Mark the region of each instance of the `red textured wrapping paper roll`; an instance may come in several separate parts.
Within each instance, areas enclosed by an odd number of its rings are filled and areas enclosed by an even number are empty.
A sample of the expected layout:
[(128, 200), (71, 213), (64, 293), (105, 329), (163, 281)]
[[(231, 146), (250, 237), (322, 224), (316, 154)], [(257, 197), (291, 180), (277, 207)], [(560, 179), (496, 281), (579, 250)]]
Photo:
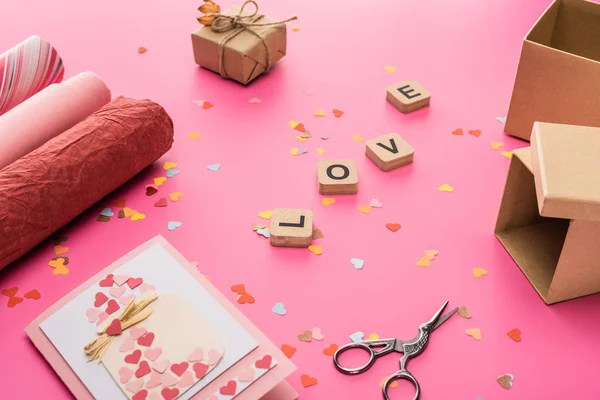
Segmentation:
[(137, 100), (119, 97), (75, 126), (0, 171), (0, 269), (17, 259), (104, 197), (122, 185), (159, 158), (171, 148), (174, 134), (172, 120), (161, 106), (149, 100)]

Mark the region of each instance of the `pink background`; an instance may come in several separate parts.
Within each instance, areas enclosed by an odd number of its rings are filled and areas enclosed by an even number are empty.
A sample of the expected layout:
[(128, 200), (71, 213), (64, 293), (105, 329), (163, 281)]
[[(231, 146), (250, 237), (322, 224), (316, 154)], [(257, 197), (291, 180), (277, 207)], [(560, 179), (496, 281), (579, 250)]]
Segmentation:
[[(70, 398), (70, 394), (21, 331), (33, 318), (89, 277), (156, 234), (163, 234), (187, 259), (199, 261), (200, 268), (223, 293), (235, 302), (230, 286), (241, 282), (256, 299), (255, 305), (236, 305), (277, 344), (289, 344), (299, 348), (292, 360), (300, 368), (289, 380), (303, 399), (380, 399), (379, 381), (398, 369), (398, 355), (387, 356), (365, 375), (350, 377), (338, 373), (322, 350), (331, 343), (344, 344), (355, 331), (407, 339), (447, 298), (453, 306), (466, 305), (474, 316), (469, 320), (454, 317), (432, 336), (428, 349), (408, 366), (424, 388), (422, 399), (600, 398), (598, 326), (599, 295), (546, 307), (492, 234), (509, 160), (490, 148), (490, 141), (504, 141), (506, 151), (527, 144), (505, 136), (495, 117), (506, 115), (522, 39), (549, 0), (367, 1), (260, 1), (263, 11), (276, 19), (298, 14), (300, 32), (288, 31), (288, 56), (268, 75), (246, 88), (194, 66), (189, 33), (196, 28), (199, 1), (111, 0), (101, 2), (57, 1), (2, 1), (0, 48), (5, 50), (34, 33), (50, 41), (64, 58), (67, 77), (88, 69), (102, 76), (115, 95), (152, 99), (163, 105), (175, 120), (176, 136), (175, 148), (162, 159), (177, 162), (182, 173), (166, 182), (155, 197), (144, 196), (144, 186), (164, 173), (159, 163), (67, 227), (71, 274), (53, 277), (47, 263), (54, 255), (48, 242), (0, 274), (0, 290), (17, 285), (22, 293), (37, 287), (43, 298), (7, 309), (5, 296), (0, 296), (0, 378), (0, 399)], [(320, 258), (303, 249), (276, 249), (249, 229), (260, 211), (279, 207), (311, 208), (317, 225), (325, 233)], [(325, 148), (324, 158), (353, 158), (358, 164), (360, 180), (359, 195), (340, 197), (335, 205), (323, 208), (315, 183), (316, 147)], [(416, 148), (415, 164), (389, 173), (380, 172), (364, 155), (364, 145), (351, 139), (356, 132), (367, 138), (396, 131)], [(405, 79), (417, 80), (433, 93), (431, 107), (405, 117), (385, 102), (385, 87)], [(99, 211), (121, 196), (148, 218), (134, 223), (114, 218), (110, 223), (95, 222)], [(325, 335), (323, 342), (299, 343), (297, 333), (319, 326)], [(302, 121), (315, 137), (300, 144), (287, 121)], [(164, 209), (152, 206), (158, 196), (181, 190), (183, 198)], [(441, 252), (428, 269), (414, 266), (426, 248)], [(385, 205), (365, 216), (356, 210), (375, 196)], [(514, 387), (506, 392), (494, 380), (505, 372), (515, 375)], [(483, 130), (481, 137), (451, 135), (458, 127)], [(299, 382), (301, 373), (318, 378), (319, 384), (304, 390)], [(505, 334), (514, 327), (522, 331), (523, 342), (513, 343)], [(464, 334), (466, 328), (481, 328), (483, 339), (478, 342)], [(275, 302), (283, 302), (289, 314), (282, 317), (270, 312)], [(474, 265), (488, 269), (489, 275), (477, 280), (470, 275)], [(290, 157), (290, 147), (306, 146), (309, 154)], [(363, 270), (355, 270), (349, 261), (354, 257), (366, 260)], [(204, 111), (192, 102), (201, 98), (216, 106)], [(400, 222), (403, 228), (394, 234), (385, 228), (387, 222)], [(441, 193), (436, 188), (445, 182), (455, 187), (454, 193)], [(224, 166), (217, 173), (206, 170), (206, 165), (219, 162)], [(166, 223), (175, 220), (184, 224), (170, 233)], [(333, 107), (346, 111), (340, 119), (330, 115)], [(202, 135), (198, 142), (185, 137), (194, 130)], [(320, 108), (328, 110), (325, 119), (312, 116)], [(393, 75), (383, 70), (386, 65), (398, 67)], [(393, 389), (394, 399), (409, 390)], [(137, 55), (138, 46), (148, 47), (148, 53)], [(262, 104), (247, 103), (255, 95)], [(315, 90), (309, 97), (303, 89)]]

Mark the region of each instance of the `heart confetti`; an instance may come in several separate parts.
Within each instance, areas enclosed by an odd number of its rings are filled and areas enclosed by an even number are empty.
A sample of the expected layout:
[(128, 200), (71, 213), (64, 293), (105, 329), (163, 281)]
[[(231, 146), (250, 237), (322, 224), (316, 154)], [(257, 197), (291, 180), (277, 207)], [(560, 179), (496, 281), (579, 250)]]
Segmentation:
[(427, 267), (431, 266), (431, 261), (428, 257), (424, 256), (418, 261), (417, 261), (416, 265), (419, 267)]
[(323, 354), (329, 356), (333, 356), (336, 351), (338, 350), (339, 346), (335, 344), (331, 344), (331, 345), (323, 350)]
[(335, 198), (331, 198), (326, 197), (322, 198), (321, 202), (323, 206), (327, 207), (331, 205), (335, 204), (336, 201)]
[(230, 288), (231, 290), (232, 291), (238, 294), (245, 294), (246, 292), (245, 286), (242, 284), (239, 284), (235, 285)]
[(24, 294), (24, 297), (27, 299), (37, 300), (41, 298), (41, 296), (38, 290), (36, 289), (32, 289)]
[(401, 227), (401, 225), (397, 223), (387, 223), (386, 226), (386, 228), (393, 232), (394, 232), (398, 231)]
[(266, 227), (264, 224), (253, 222), (252, 225), (252, 229), (253, 231), (257, 231), (258, 229), (262, 229)]
[(153, 179), (154, 183), (158, 186), (160, 186), (168, 179), (165, 177), (157, 177)]
[(260, 228), (256, 230), (257, 234), (258, 234), (266, 238), (270, 238), (270, 231), (269, 229), (265, 227), (266, 228)]
[[(397, 380), (396, 381), (392, 381), (388, 386), (388, 388), (397, 388), (399, 384)], [(380, 387), (383, 388), (385, 384), (386, 380), (390, 377), (385, 377), (381, 380), (380, 385)]]
[(460, 128), (457, 129), (452, 131), (452, 134), (456, 136), (464, 135), (463, 134), (463, 130)]
[(238, 296), (237, 300), (239, 304), (253, 304), (255, 301), (254, 297), (247, 293), (245, 293)]
[(284, 343), (281, 347), (281, 349), (284, 354), (287, 358), (291, 358), (295, 353), (297, 349), (295, 347), (285, 344)]
[(443, 192), (453, 192), (454, 190), (455, 189), (451, 186), (447, 184), (443, 184), (437, 188), (440, 190), (438, 191)]
[(364, 205), (359, 207), (358, 206), (358, 211), (365, 214), (369, 214), (371, 212), (372, 208), (372, 206), (370, 205)]
[(424, 252), (425, 256), (431, 260), (432, 260), (440, 253), (436, 250), (425, 250)]
[(472, 273), (475, 278), (480, 278), (483, 276), (488, 274), (488, 271), (482, 268), (474, 267)]
[(322, 254), (322, 247), (319, 245), (310, 245), (308, 248), (309, 251), (318, 256)]
[(364, 260), (356, 258), (351, 258), (350, 261), (352, 265), (353, 265), (355, 269), (360, 270), (363, 268), (364, 264)]
[(345, 113), (341, 110), (337, 109), (333, 109), (333, 113), (335, 117), (340, 117)]
[(114, 214), (111, 209), (112, 208), (105, 208), (101, 211), (100, 215), (101, 215), (109, 217), (113, 217), (114, 215)]
[(511, 389), (513, 385), (514, 375), (510, 374), (506, 374), (501, 376), (500, 376), (496, 379), (498, 383), (499, 383), (501, 387), (507, 390)]
[(69, 251), (69, 248), (64, 246), (59, 245), (55, 245), (57, 246), (54, 246), (54, 251), (56, 255), (59, 255), (65, 253)]
[(10, 287), (12, 288), (2, 290), (0, 293), (5, 296), (10, 298), (11, 297), (15, 297), (18, 292), (19, 288), (16, 286), (14, 287)]
[(325, 151), (325, 150), (321, 148), (317, 148), (316, 151), (319, 156), (323, 155)]
[(297, 335), (298, 340), (305, 342), (311, 342), (312, 340), (312, 330), (307, 330)]
[(367, 338), (367, 340), (378, 340), (380, 339), (379, 335), (375, 333), (371, 333)]
[(145, 54), (143, 53), (147, 52), (147, 48), (146, 48), (142, 46), (140, 46), (137, 51), (139, 55), (140, 54)]
[(370, 206), (374, 208), (381, 208), (383, 207), (383, 203), (378, 200), (379, 199), (373, 198), (370, 202)]
[(287, 312), (287, 311), (284, 307), (283, 303), (279, 302), (273, 306), (272, 311), (274, 313), (281, 316), (285, 315)]
[(188, 133), (187, 138), (195, 140), (199, 140), (200, 139), (200, 135), (196, 132), (193, 132), (189, 134)]
[(163, 169), (167, 171), (177, 167), (177, 163), (168, 161), (164, 163), (163, 168)]
[(213, 104), (209, 102), (202, 100), (193, 100), (193, 103), (199, 107), (201, 107), (204, 109), (208, 109), (213, 107)]
[(359, 134), (355, 134), (352, 138), (353, 141), (360, 142), (364, 142), (364, 141), (363, 137)]
[(166, 207), (168, 204), (167, 199), (163, 197), (164, 198), (161, 198), (156, 202), (154, 204), (155, 207)]
[(473, 329), (466, 329), (465, 332), (466, 334), (476, 340), (480, 340), (482, 338), (482, 334), (479, 328), (475, 328)]
[(507, 332), (507, 336), (511, 339), (516, 342), (521, 342), (521, 332), (519, 329), (515, 328)]
[(170, 193), (169, 196), (170, 200), (174, 202), (178, 201), (182, 196), (182, 193), (180, 192), (172, 192), (174, 193)]
[(350, 339), (355, 343), (363, 340), (364, 336), (364, 333), (360, 331), (358, 331), (349, 335)]
[(468, 133), (473, 136), (478, 137), (481, 135), (481, 130), (469, 130)]
[(323, 140), (328, 140), (329, 138), (329, 136), (327, 135), (322, 135), (321, 138)]
[(207, 169), (212, 170), (210, 171), (216, 172), (221, 168), (221, 164), (220, 163), (217, 163), (213, 164), (207, 165)]
[(386, 71), (389, 73), (394, 73), (396, 69), (396, 67), (394, 66), (385, 66), (384, 69)]
[(497, 150), (501, 148), (504, 144), (501, 142), (491, 142), (491, 145), (492, 149)]
[(320, 341), (324, 339), (324, 335), (322, 333), (320, 328), (318, 327), (316, 327), (311, 330), (313, 339), (316, 340)]
[(512, 151), (506, 151), (501, 153), (502, 155), (503, 156), (510, 159), (512, 158)]
[(313, 386), (317, 384), (318, 382), (319, 381), (315, 378), (304, 374), (302, 375), (301, 376), (301, 382), (303, 387), (305, 388)]
[(254, 97), (250, 99), (249, 98), (249, 103), (253, 104), (257, 104), (262, 102), (259, 98), (255, 97)]
[(468, 310), (466, 306), (460, 306), (458, 309), (458, 315), (463, 318), (468, 319), (470, 319), (472, 316)]
[(496, 120), (504, 124), (506, 123), (506, 117), (496, 117)]
[(261, 218), (268, 220), (271, 218), (272, 214), (272, 210), (268, 210), (266, 211), (262, 211), (258, 213), (258, 216)]
[(297, 25), (293, 25), (291, 29), (294, 31), (299, 31), (300, 29), (301, 28)]
[(65, 266), (65, 259), (61, 257), (54, 259), (49, 262), (48, 265), (53, 268), (53, 275), (66, 275), (69, 273), (69, 269)]
[(315, 117), (316, 116), (321, 117), (325, 117), (326, 115), (326, 111), (322, 109), (320, 109), (314, 112)]
[(172, 169), (168, 171), (166, 175), (168, 179), (169, 178), (173, 178), (172, 177), (179, 174), (180, 172), (181, 171), (176, 169)]
[(167, 226), (169, 231), (172, 231), (182, 226), (182, 223), (179, 221), (170, 221), (169, 223), (168, 221), (168, 226)]

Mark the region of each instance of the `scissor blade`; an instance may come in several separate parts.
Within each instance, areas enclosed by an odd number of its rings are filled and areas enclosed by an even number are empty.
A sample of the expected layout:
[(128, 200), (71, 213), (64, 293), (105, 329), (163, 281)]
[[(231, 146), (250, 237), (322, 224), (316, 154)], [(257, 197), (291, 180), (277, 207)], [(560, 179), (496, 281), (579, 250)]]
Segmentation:
[(458, 311), (458, 307), (456, 308), (444, 315), (439, 318), (433, 329), (435, 330), (436, 329), (445, 322)]

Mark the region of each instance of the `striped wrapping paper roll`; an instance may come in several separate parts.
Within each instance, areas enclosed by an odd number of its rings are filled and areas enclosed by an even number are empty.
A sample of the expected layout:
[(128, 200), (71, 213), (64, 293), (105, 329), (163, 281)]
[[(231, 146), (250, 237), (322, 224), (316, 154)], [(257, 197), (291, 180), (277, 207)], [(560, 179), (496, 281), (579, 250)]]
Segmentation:
[(0, 116), (6, 112), (51, 84), (62, 81), (64, 73), (64, 66), (61, 58), (53, 47), (39, 36), (34, 35), (0, 56)]

